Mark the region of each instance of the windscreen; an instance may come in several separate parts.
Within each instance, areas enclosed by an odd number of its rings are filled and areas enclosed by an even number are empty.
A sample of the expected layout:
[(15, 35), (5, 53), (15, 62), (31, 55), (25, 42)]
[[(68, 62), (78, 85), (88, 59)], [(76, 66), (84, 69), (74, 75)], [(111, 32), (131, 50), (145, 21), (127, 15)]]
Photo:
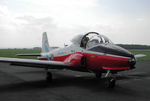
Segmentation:
[(107, 38), (106, 36), (102, 35), (98, 34), (100, 35), (94, 34), (90, 34), (86, 36), (87, 41), (88, 40), (86, 44), (86, 48), (94, 47), (95, 46), (99, 44), (106, 44), (111, 43), (112, 45), (112, 41)]
[(107, 44), (108, 43), (113, 44), (112, 41), (107, 38), (107, 37), (96, 32), (90, 32), (84, 35), (78, 35), (71, 40), (73, 44), (78, 45), (83, 48), (88, 48), (93, 47), (99, 44)]

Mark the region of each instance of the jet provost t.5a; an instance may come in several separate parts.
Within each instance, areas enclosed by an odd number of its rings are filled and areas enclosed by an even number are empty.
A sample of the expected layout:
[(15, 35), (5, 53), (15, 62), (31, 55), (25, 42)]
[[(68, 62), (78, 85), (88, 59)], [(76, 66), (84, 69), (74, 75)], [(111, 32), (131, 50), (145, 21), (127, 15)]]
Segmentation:
[(136, 58), (142, 57), (146, 55), (135, 55), (135, 56), (129, 52), (129, 51), (114, 44), (107, 37), (96, 32), (90, 32), (84, 35), (79, 35), (72, 39), (72, 44), (63, 48), (51, 49), (49, 45), (46, 32), (43, 33), (42, 44), (42, 49), (41, 54), (18, 54), (18, 56), (38, 56), (38, 60), (30, 59), (7, 58), (0, 57), (0, 62), (6, 62), (11, 64), (12, 65), (27, 66), (31, 67), (42, 68), (46, 70), (46, 75), (47, 73), (46, 80), (48, 81), (52, 81), (52, 76), (51, 72), (48, 71), (48, 69), (69, 69), (71, 70), (85, 72), (89, 72), (94, 73), (97, 78), (101, 78), (103, 72), (104, 73), (105, 73), (106, 82), (106, 86), (109, 87), (113, 88), (114, 87), (116, 83), (116, 79), (115, 74), (121, 71), (134, 69), (135, 67), (136, 62)]

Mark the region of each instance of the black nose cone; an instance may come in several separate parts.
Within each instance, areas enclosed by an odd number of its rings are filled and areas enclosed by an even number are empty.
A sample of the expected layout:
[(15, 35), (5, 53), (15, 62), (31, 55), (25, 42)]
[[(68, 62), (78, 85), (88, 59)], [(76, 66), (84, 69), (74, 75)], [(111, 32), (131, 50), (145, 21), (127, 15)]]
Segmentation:
[(93, 51), (107, 54), (120, 56), (127, 57), (132, 57), (133, 59), (134, 55), (132, 55), (132, 53), (125, 49), (116, 45), (112, 44), (101, 44), (96, 46), (95, 46), (89, 49), (91, 51)]
[(107, 48), (111, 48), (109, 49), (115, 52), (113, 53), (116, 53), (116, 55), (128, 57), (132, 57), (133, 59), (134, 55), (130, 52), (128, 50), (116, 45), (111, 45), (110, 43), (107, 47)]

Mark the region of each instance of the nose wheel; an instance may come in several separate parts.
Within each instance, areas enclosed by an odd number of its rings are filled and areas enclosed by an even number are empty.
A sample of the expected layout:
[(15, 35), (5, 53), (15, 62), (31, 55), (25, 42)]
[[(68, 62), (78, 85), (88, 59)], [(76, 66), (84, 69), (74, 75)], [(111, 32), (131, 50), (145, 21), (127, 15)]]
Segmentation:
[(110, 70), (108, 70), (105, 77), (106, 77), (106, 79), (105, 84), (107, 88), (114, 88), (116, 85), (116, 78), (114, 74), (110, 73)]
[(116, 85), (116, 78), (112, 77), (108, 77), (110, 78), (107, 78), (105, 84), (107, 88), (114, 88)]

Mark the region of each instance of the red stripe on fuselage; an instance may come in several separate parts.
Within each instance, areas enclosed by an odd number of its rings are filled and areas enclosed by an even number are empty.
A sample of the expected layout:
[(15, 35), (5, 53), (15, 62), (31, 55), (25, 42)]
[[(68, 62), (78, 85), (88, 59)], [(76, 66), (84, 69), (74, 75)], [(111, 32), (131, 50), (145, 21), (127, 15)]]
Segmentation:
[(108, 70), (129, 70), (131, 68), (129, 67), (120, 67), (122, 68), (116, 67), (102, 67), (103, 69)]
[(102, 67), (113, 67), (111, 68), (115, 67), (117, 71), (118, 70), (120, 70), (116, 68), (120, 68), (129, 67), (129, 63), (128, 62), (129, 58), (120, 57), (112, 56), (105, 55), (93, 54), (89, 53), (91, 54), (87, 53), (83, 53), (85, 54), (83, 55), (87, 57), (87, 63), (89, 68), (94, 69), (102, 69)]
[[(62, 56), (53, 57), (53, 60), (50, 58), (52, 57), (49, 57), (51, 61), (52, 60), (53, 61), (57, 61), (64, 62), (66, 58), (68, 58), (71, 54)], [(45, 58), (40, 57), (42, 58), (39, 58), (39, 60), (48, 60), (48, 58), (44, 57)]]
[[(127, 57), (122, 57), (112, 56), (100, 54), (87, 53), (83, 53), (77, 52), (79, 54), (81, 54), (86, 57), (87, 61), (88, 70), (89, 69), (96, 70), (100, 70), (104, 68), (102, 67), (107, 67), (107, 69), (114, 70), (125, 70), (129, 69), (130, 65), (128, 61), (130, 59)], [(53, 58), (54, 60), (52, 61), (59, 61), (63, 62), (71, 55), (76, 53), (74, 53), (71, 54), (63, 56), (58, 56)], [(40, 60), (49, 60), (46, 58), (40, 58)], [(75, 68), (77, 68), (76, 66)], [(51, 60), (51, 57), (50, 58)]]

